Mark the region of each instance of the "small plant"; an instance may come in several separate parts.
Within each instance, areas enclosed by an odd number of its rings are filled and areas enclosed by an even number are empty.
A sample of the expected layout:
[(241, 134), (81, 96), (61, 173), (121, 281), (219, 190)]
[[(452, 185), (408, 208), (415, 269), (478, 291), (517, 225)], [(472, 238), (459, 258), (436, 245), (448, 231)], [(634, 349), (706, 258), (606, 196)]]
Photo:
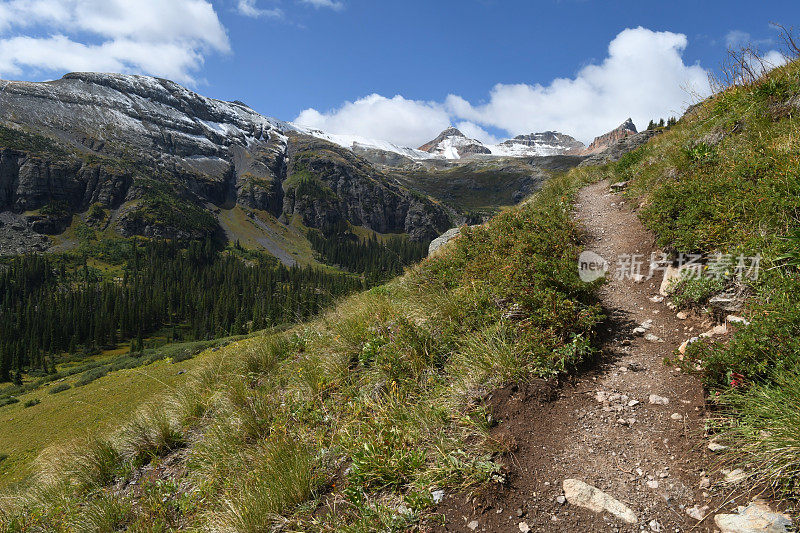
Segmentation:
[(683, 277), (669, 287), (669, 291), (673, 302), (677, 307), (682, 309), (703, 306), (714, 295), (724, 290), (726, 283), (723, 279), (699, 276), (693, 276), (691, 277)]
[(777, 261), (782, 262), (784, 267), (795, 268), (800, 268), (800, 228), (793, 230), (787, 237), (781, 238), (788, 244), (789, 251), (783, 254), (777, 258)]
[(714, 147), (704, 142), (699, 142), (689, 146), (686, 150), (686, 155), (691, 162), (700, 165), (705, 165), (710, 163), (714, 160), (715, 154)]
[(25, 409), (26, 408), (32, 407), (39, 404), (40, 403), (40, 399), (36, 398), (37, 399), (31, 399), (26, 401), (24, 405)]

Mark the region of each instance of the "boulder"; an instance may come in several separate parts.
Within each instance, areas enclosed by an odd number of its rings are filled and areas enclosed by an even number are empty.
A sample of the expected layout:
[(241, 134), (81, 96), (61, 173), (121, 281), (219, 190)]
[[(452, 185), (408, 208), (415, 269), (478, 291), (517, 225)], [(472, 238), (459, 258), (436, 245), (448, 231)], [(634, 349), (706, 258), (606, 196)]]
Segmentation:
[(792, 521), (788, 515), (773, 512), (764, 502), (756, 500), (745, 507), (740, 507), (737, 514), (719, 514), (714, 517), (715, 525), (724, 533), (788, 533), (792, 525)]
[(628, 507), (604, 492), (582, 481), (575, 479), (567, 479), (563, 481), (564, 496), (570, 504), (585, 508), (597, 513), (608, 512), (624, 522), (631, 524), (635, 524), (638, 520), (636, 514)]
[(444, 233), (432, 241), (429, 246), (428, 255), (431, 255), (443, 246), (460, 235), (461, 228), (457, 227), (449, 230)]

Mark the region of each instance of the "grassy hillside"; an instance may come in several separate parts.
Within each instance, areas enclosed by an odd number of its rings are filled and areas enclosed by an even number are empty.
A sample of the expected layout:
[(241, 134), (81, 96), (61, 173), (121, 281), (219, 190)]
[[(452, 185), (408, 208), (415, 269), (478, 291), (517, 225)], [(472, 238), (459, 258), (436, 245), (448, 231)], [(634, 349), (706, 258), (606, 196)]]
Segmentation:
[[(644, 203), (639, 216), (657, 235), (660, 244), (677, 252), (698, 253), (708, 257), (706, 273), (719, 270), (720, 278), (687, 280), (676, 287), (680, 303), (704, 309), (710, 296), (721, 291), (750, 296), (742, 312), (752, 324), (738, 328), (729, 344), (706, 340), (690, 345), (688, 358), (679, 362), (692, 371), (699, 367), (720, 409), (719, 428), (734, 451), (729, 458), (754, 473), (753, 484), (765, 483), (797, 493), (800, 485), (800, 274), (800, 62), (795, 61), (752, 82), (731, 87), (695, 108), (675, 126), (606, 170), (617, 180), (632, 179), (629, 195)], [(757, 279), (737, 279), (738, 256), (761, 256)]]
[(482, 227), (468, 230), (442, 253), (428, 259), (390, 283), (345, 300), (320, 319), (280, 334), (259, 336), (227, 346), (166, 402), (155, 402), (107, 438), (62, 451), (42, 472), (34, 490), (2, 501), (0, 519), (8, 530), (111, 530), (127, 526), (132, 531), (186, 529), (262, 532), (269, 524), (283, 523), (291, 530), (373, 531), (377, 529), (402, 529), (417, 522), (433, 503), (434, 491), (503, 481), (502, 444), (487, 438), (493, 420), (485, 404), (487, 393), (503, 383), (557, 375), (593, 355), (594, 328), (601, 317), (592, 297), (593, 287), (579, 281), (574, 262), (579, 250), (579, 233), (571, 218), (572, 197), (583, 175), (578, 173), (553, 180), (531, 200), (504, 213)]

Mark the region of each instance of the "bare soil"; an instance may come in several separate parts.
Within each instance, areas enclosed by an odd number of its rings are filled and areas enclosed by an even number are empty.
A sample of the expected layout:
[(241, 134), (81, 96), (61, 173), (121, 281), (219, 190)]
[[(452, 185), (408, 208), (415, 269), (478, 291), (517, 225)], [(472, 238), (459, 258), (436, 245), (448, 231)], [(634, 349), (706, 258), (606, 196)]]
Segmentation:
[[(615, 279), (613, 268), (599, 296), (608, 316), (600, 361), (559, 387), (541, 382), (510, 386), (495, 392), (490, 399), (498, 423), (492, 436), (508, 446), (506, 481), (483, 493), (447, 494), (437, 509), (445, 522), (428, 528), (434, 531), (520, 531), (522, 521), (533, 531), (552, 532), (714, 531), (713, 512), (721, 503), (700, 482), (716, 461), (704, 440), (705, 402), (700, 380), (663, 363), (684, 340), (714, 325), (696, 316), (680, 321), (664, 302), (653, 301), (661, 282), (661, 274), (639, 284), (631, 279)], [(575, 216), (586, 228), (586, 247), (614, 263), (620, 254), (641, 254), (647, 259), (656, 249), (654, 239), (620, 195), (610, 193), (607, 181), (583, 188), (578, 197)], [(638, 517), (637, 525), (626, 524), (607, 513), (597, 514), (563, 501), (562, 481), (574, 477), (602, 490), (630, 507)], [(648, 332), (664, 340), (656, 343), (632, 332), (636, 326), (649, 319), (653, 322)], [(687, 515), (687, 508), (709, 506), (701, 522)], [(652, 393), (669, 399), (668, 405), (651, 404), (648, 399)], [(622, 395), (609, 401), (598, 401), (597, 392)]]

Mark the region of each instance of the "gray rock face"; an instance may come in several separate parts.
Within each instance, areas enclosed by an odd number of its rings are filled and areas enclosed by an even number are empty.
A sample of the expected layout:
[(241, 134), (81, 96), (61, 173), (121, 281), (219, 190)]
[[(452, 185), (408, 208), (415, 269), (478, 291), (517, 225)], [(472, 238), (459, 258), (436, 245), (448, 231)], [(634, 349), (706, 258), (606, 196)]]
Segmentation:
[(583, 143), (568, 135), (553, 131), (548, 131), (539, 133), (533, 133), (525, 135), (519, 135), (500, 144), (511, 147), (517, 146), (538, 147), (544, 145), (552, 147), (560, 154), (571, 155), (579, 154), (585, 147)]
[(644, 130), (646, 131), (628, 135), (614, 142), (604, 149), (586, 158), (579, 166), (587, 166), (600, 165), (611, 162), (616, 162), (625, 154), (647, 143), (658, 132), (651, 130)]
[(461, 227), (455, 227), (457, 228), (452, 228), (441, 235), (432, 241), (429, 246), (428, 254), (431, 255), (452, 240), (459, 236), (461, 231)]
[[(299, 215), (312, 228), (342, 219), (381, 232), (406, 232), (416, 239), (433, 238), (450, 223), (444, 210), (431, 201), (410, 193), (363, 159), (336, 145), (298, 133), (292, 125), (259, 114), (240, 102), (226, 102), (203, 97), (171, 81), (145, 76), (87, 73), (71, 73), (56, 81), (40, 83), (0, 81), (0, 211), (18, 213), (40, 210), (30, 227), (45, 233), (59, 233), (75, 213), (83, 213), (94, 203), (115, 211), (114, 223), (121, 233), (192, 238), (215, 233), (211, 206), (228, 209), (237, 205), (268, 212), (277, 217)], [(321, 186), (321, 190), (287, 185), (298, 172)], [(297, 155), (303, 156), (303, 171), (297, 166)], [(182, 222), (171, 213), (184, 214)]]

